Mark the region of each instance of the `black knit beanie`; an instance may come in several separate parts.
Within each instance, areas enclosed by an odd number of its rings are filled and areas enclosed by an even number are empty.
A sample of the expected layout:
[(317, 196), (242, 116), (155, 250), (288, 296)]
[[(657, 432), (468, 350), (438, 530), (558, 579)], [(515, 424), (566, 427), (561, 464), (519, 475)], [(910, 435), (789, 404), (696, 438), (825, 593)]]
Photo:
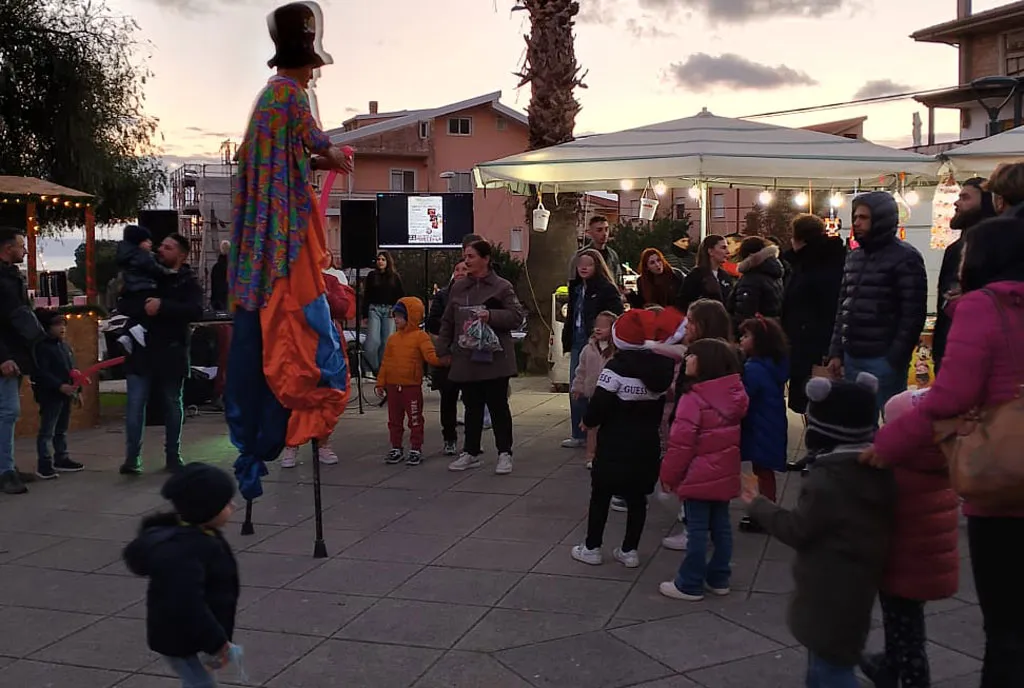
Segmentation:
[(808, 424), (805, 441), (808, 448), (813, 451), (828, 451), (839, 445), (868, 443), (873, 440), (878, 416), (877, 401), (878, 380), (874, 375), (863, 372), (857, 375), (856, 381), (832, 380), (822, 377), (811, 378), (806, 385), (806, 393), (809, 400), (807, 411)]
[(150, 231), (144, 227), (137, 225), (128, 225), (124, 228), (123, 235), (123, 240), (134, 245), (140, 245), (143, 241), (150, 240), (152, 237)]
[(186, 464), (183, 469), (168, 479), (161, 491), (161, 495), (172, 503), (181, 519), (193, 525), (203, 525), (214, 519), (233, 498), (235, 491), (235, 483), (231, 476), (219, 468), (200, 462)]

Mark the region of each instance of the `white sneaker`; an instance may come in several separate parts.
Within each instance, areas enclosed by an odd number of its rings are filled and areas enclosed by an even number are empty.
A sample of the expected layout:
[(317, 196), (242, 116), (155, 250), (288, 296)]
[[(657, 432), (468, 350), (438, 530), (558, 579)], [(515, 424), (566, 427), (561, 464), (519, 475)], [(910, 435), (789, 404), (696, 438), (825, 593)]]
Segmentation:
[(619, 512), (628, 512), (628, 507), (626, 501), (620, 497), (613, 497), (611, 503), (611, 510)]
[(483, 422), (483, 426), (482, 426), (484, 430), (488, 430), (492, 428), (492, 421), (491, 416), (489, 410), (485, 409), (484, 419)]
[(593, 462), (592, 460), (588, 460), (585, 464), (586, 469), (591, 470), (592, 470), (593, 466)]
[(573, 547), (571, 551), (572, 558), (580, 562), (593, 566), (601, 565), (603, 562), (603, 556), (600, 548), (588, 549), (584, 543)]
[(466, 452), (462, 452), (457, 459), (448, 464), (448, 471), (459, 472), (480, 467), (481, 465), (481, 461), (478, 456), (472, 455)]
[(327, 447), (320, 447), (318, 456), (320, 463), (326, 465), (334, 465), (339, 463), (339, 458), (331, 448)]
[(282, 468), (294, 468), (297, 464), (298, 447), (287, 447), (281, 455), (280, 464)]
[(626, 552), (622, 551), (620, 547), (613, 550), (613, 557), (627, 568), (639, 568), (640, 562), (637, 550)]
[(585, 447), (586, 443), (585, 439), (569, 438), (561, 441), (561, 447), (564, 448), (574, 449), (581, 448)]
[(677, 517), (677, 521), (683, 524), (686, 520), (685, 506), (680, 504), (680, 509)]
[(673, 599), (687, 601), (701, 601), (705, 597), (702, 595), (693, 595), (682, 592), (678, 589), (673, 581), (666, 581), (659, 584), (659, 592), (664, 596)]
[(513, 469), (513, 459), (511, 453), (499, 453), (495, 471), (496, 475), (506, 475), (512, 473)]
[(678, 534), (673, 536), (671, 535), (662, 539), (662, 546), (667, 549), (675, 551), (686, 551), (688, 544), (687, 530), (683, 530)]
[(731, 593), (731, 589), (727, 587), (723, 588), (714, 588), (706, 584), (705, 587), (706, 591), (716, 596), (723, 597), (728, 595)]

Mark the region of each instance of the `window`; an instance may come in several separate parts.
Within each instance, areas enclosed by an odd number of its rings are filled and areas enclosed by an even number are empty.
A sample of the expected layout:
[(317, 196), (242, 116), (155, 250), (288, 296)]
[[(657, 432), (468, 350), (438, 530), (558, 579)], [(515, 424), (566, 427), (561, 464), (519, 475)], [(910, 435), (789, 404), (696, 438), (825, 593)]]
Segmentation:
[(419, 139), (425, 139), (429, 138), (430, 132), (430, 121), (423, 121), (419, 123)]
[(415, 170), (408, 170), (392, 169), (391, 172), (390, 191), (394, 192), (415, 192)]
[(473, 190), (473, 178), (471, 172), (456, 172), (449, 182), (449, 192), (456, 193), (471, 193)]
[(713, 219), (725, 219), (726, 215), (726, 211), (725, 194), (719, 193), (713, 194), (712, 215)]
[(471, 118), (449, 118), (448, 123), (448, 134), (454, 136), (471, 136), (472, 122)]
[(686, 205), (684, 201), (676, 201), (675, 208), (675, 220), (685, 220), (687, 217), (687, 212)]
[(496, 127), (497, 131), (503, 131), (507, 130), (507, 121), (504, 117), (498, 116), (496, 119)]
[(1005, 56), (1004, 76), (1020, 76), (1024, 75), (1024, 31), (1015, 31), (1004, 35), (1004, 44), (1003, 48)]

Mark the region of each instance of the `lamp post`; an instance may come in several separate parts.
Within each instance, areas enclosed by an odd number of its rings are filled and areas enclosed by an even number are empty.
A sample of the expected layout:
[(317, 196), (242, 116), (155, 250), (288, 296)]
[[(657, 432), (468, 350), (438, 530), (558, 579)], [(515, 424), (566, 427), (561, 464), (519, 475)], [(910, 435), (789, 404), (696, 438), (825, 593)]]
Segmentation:
[[(990, 117), (987, 127), (987, 135), (992, 136), (1000, 133), (1000, 124), (999, 117), (1002, 110), (1010, 100), (1016, 96), (1014, 118), (1014, 126), (1020, 126), (1022, 117), (1022, 100), (1024, 100), (1024, 90), (1021, 89), (1024, 79), (1004, 76), (992, 76), (975, 79), (969, 83), (977, 101)], [(1003, 98), (997, 105), (990, 105), (988, 100)], [(1006, 97), (1001, 96), (1004, 90), (1008, 91)]]

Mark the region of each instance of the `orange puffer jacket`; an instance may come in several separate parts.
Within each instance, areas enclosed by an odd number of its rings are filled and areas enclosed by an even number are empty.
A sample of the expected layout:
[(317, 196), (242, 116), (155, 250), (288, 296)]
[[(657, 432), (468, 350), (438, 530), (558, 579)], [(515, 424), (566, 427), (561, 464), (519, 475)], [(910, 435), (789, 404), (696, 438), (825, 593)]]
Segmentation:
[(387, 341), (381, 366), (377, 378), (376, 387), (383, 387), (387, 385), (422, 385), (424, 361), (437, 367), (441, 364), (429, 335), (420, 328), (424, 315), (425, 307), (418, 297), (404, 297), (397, 302), (404, 306), (408, 314), (407, 324), (404, 328), (395, 332)]

